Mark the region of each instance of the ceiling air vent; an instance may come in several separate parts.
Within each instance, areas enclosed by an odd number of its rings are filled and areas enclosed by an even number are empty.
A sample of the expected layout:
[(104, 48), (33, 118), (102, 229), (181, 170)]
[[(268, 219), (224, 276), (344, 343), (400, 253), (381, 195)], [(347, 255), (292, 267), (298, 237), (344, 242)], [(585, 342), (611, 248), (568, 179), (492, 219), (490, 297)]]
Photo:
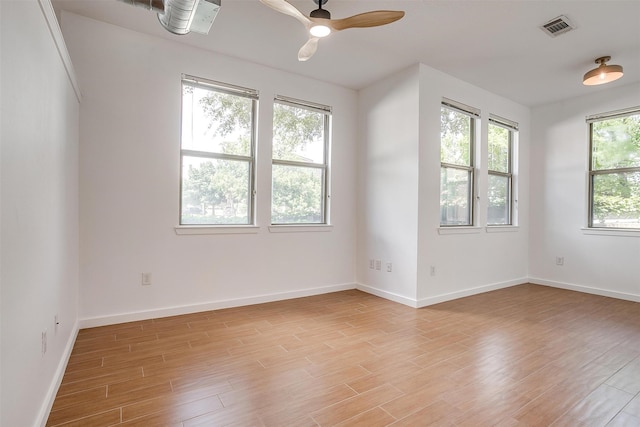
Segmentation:
[(545, 33), (552, 37), (555, 37), (570, 31), (575, 28), (566, 16), (562, 15), (551, 20), (540, 27)]

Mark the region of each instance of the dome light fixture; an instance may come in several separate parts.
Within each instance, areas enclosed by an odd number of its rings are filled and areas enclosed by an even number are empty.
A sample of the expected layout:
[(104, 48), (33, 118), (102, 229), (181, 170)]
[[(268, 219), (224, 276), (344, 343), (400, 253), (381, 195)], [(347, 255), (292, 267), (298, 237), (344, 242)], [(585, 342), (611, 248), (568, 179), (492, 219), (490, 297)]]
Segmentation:
[(600, 65), (586, 73), (583, 78), (583, 84), (588, 86), (608, 83), (617, 80), (623, 76), (623, 67), (619, 65), (607, 65), (606, 62), (610, 60), (611, 56), (604, 56), (596, 59), (595, 63)]
[(309, 31), (312, 36), (321, 38), (327, 36), (331, 33), (331, 29), (327, 26), (321, 24), (317, 24), (313, 26), (312, 26)]

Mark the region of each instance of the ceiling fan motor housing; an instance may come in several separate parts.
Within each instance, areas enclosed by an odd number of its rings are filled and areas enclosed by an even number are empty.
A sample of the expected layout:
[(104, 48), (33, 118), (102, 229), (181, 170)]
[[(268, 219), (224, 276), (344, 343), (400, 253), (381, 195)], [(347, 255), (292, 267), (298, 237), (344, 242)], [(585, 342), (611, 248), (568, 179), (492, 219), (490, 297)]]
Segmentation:
[[(319, 40), (334, 32), (350, 28), (362, 28), (375, 27), (392, 23), (400, 19), (405, 15), (405, 11), (377, 10), (358, 14), (343, 19), (331, 20), (331, 13), (322, 7), (328, 0), (312, 0), (318, 5), (317, 9), (312, 11), (308, 17), (289, 2), (291, 0), (260, 0), (260, 2), (278, 12), (294, 17), (305, 26), (309, 33), (309, 40), (298, 50), (298, 61), (306, 61), (316, 52)], [(138, 1), (153, 1), (151, 0), (135, 0)]]
[(318, 9), (311, 11), (310, 16), (310, 17), (315, 18), (331, 19), (331, 15), (329, 11), (325, 9), (318, 8)]

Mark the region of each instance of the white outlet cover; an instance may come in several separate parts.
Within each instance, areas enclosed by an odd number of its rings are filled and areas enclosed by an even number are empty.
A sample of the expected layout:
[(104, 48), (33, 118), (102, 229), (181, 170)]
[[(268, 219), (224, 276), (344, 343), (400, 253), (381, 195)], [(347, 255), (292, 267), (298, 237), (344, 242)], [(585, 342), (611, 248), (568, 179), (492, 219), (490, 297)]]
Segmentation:
[(151, 285), (152, 283), (152, 274), (150, 273), (142, 273), (142, 285)]

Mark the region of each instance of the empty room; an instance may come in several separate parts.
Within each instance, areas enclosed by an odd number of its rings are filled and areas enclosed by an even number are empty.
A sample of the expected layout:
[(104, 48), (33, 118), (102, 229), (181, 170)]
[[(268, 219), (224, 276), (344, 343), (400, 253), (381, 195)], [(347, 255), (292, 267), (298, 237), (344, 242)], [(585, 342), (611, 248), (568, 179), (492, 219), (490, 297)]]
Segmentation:
[(0, 0), (0, 426), (5, 427), (52, 426), (640, 426), (640, 3), (636, 0), (550, 1), (462, 0)]

